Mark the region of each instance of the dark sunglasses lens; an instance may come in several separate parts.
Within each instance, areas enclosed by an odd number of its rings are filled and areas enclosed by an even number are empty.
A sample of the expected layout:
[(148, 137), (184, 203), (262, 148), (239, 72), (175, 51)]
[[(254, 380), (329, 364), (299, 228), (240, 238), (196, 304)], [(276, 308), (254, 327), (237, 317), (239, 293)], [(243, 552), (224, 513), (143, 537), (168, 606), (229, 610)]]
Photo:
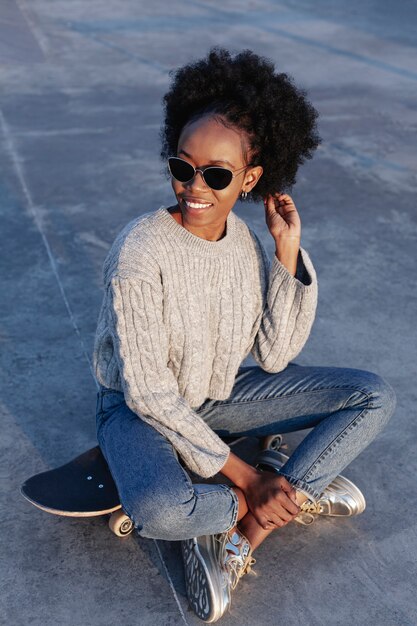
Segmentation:
[(231, 171), (221, 167), (209, 167), (204, 172), (204, 178), (206, 182), (209, 187), (215, 190), (221, 190), (226, 188), (230, 183), (232, 181), (233, 175)]
[(180, 182), (186, 182), (190, 180), (194, 177), (195, 172), (193, 167), (188, 163), (178, 158), (173, 157), (168, 159), (168, 163), (170, 171), (173, 177)]

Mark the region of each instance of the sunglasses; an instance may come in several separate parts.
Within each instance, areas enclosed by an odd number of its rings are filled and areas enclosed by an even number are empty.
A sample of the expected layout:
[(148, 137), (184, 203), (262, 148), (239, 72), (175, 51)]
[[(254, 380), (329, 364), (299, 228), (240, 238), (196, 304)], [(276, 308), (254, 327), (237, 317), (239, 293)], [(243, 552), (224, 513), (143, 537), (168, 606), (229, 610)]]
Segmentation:
[(182, 183), (186, 183), (190, 181), (195, 177), (197, 172), (201, 174), (203, 179), (207, 186), (214, 190), (222, 190), (226, 188), (238, 174), (247, 169), (250, 165), (245, 166), (234, 172), (226, 168), (218, 166), (210, 166), (203, 169), (195, 168), (189, 163), (181, 158), (177, 157), (168, 157), (168, 168), (173, 178)]

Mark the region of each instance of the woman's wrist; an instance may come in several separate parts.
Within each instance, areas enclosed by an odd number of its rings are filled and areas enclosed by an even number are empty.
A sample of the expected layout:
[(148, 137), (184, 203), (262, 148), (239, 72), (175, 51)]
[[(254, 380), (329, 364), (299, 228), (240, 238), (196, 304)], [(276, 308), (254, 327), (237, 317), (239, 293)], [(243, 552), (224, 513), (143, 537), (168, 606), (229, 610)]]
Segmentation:
[(295, 277), (297, 266), (297, 261), (300, 248), (300, 238), (295, 236), (288, 237), (284, 237), (279, 240), (275, 240), (275, 247), (276, 245), (275, 255), (282, 265)]
[(224, 475), (244, 492), (247, 487), (260, 472), (255, 468), (247, 463), (231, 452), (230, 453), (228, 459), (220, 471), (220, 473)]

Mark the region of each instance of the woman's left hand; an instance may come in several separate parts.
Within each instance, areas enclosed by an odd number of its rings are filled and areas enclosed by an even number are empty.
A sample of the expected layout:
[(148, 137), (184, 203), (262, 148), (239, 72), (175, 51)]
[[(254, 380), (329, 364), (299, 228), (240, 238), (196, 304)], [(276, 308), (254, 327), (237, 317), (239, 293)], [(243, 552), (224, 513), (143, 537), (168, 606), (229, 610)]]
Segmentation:
[(266, 222), (270, 232), (276, 242), (279, 243), (287, 239), (292, 240), (295, 245), (297, 238), (299, 243), (301, 239), (301, 220), (292, 198), (287, 194), (278, 193), (273, 196), (269, 194), (264, 200)]

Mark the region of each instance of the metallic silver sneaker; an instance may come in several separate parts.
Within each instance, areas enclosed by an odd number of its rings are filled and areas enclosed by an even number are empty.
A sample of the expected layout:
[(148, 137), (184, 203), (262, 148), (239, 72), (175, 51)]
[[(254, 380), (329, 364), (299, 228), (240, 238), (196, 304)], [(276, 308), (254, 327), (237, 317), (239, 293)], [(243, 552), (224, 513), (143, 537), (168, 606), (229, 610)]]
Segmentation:
[(250, 570), (255, 561), (251, 555), (252, 551), (248, 540), (242, 533), (236, 531), (231, 533), (226, 532), (215, 535), (207, 535), (181, 541), (182, 547), (187, 595), (190, 605), (198, 617), (209, 624), (218, 620), (231, 605), (231, 591), (235, 589), (240, 578)]
[[(317, 502), (310, 500), (305, 501), (301, 506), (301, 513), (294, 519), (298, 522), (307, 525), (313, 523), (317, 515), (336, 516), (352, 516), (360, 514), (365, 510), (366, 502), (362, 493), (354, 483), (342, 475), (338, 475), (324, 490), (321, 496)], [(274, 450), (264, 450), (257, 456), (256, 465), (259, 469), (270, 471), (278, 471), (285, 463), (289, 457), (281, 452)]]

